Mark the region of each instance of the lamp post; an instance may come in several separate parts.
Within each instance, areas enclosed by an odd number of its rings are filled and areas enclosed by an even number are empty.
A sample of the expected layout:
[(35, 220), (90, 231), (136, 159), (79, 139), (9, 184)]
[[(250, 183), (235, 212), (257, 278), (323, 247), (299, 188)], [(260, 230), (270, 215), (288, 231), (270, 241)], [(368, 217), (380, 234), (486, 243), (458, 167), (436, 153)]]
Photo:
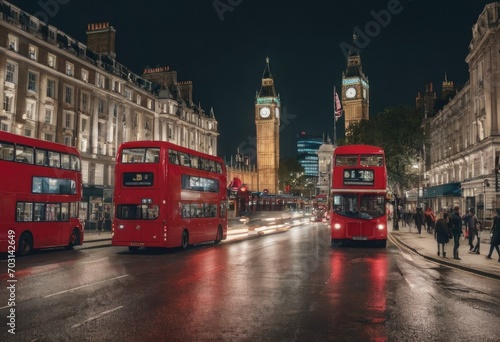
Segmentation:
[(485, 227), (485, 222), (486, 204), (486, 187), (490, 187), (490, 183), (489, 183), (488, 179), (484, 179), (483, 182), (483, 216), (482, 229), (486, 228)]

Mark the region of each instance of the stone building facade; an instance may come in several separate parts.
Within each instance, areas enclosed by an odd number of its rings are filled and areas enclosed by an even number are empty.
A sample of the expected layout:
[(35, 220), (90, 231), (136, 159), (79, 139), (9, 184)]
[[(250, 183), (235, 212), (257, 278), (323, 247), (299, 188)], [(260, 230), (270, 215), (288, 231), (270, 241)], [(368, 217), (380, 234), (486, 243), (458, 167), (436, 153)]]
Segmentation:
[(94, 23), (87, 26), (87, 44), (83, 44), (55, 27), (44, 23), (36, 17), (5, 1), (0, 1), (0, 98), (3, 104), (0, 120), (0, 129), (25, 136), (76, 146), (81, 152), (84, 189), (81, 211), (87, 220), (95, 210), (102, 210), (103, 204), (110, 203), (114, 177), (115, 152), (122, 142), (140, 140), (163, 140), (213, 155), (217, 154), (218, 123), (212, 110), (206, 112), (192, 100), (193, 86), (191, 82), (178, 82), (176, 72), (167, 67), (148, 68), (139, 76), (117, 61), (115, 50), (115, 29), (108, 23)]
[(424, 120), (428, 125), (430, 148), (426, 149), (426, 160), (423, 176), (427, 183), (424, 192), (424, 198), (435, 209), (459, 205), (463, 211), (469, 207), (475, 207), (479, 218), (488, 224), (496, 208), (500, 208), (499, 196), (496, 188), (495, 175), (499, 167), (500, 151), (500, 12), (500, 1), (486, 5), (472, 29), (472, 38), (466, 58), (470, 74), (469, 81), (441, 110)]

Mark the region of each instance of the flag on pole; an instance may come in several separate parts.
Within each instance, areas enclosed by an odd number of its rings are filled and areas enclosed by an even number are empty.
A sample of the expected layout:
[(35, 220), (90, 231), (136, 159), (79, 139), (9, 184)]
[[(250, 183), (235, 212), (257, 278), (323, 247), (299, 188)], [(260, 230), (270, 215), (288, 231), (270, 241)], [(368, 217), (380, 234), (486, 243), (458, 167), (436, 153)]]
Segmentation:
[(342, 108), (340, 100), (335, 88), (334, 89), (334, 110), (335, 118), (337, 119), (341, 117), (342, 115)]

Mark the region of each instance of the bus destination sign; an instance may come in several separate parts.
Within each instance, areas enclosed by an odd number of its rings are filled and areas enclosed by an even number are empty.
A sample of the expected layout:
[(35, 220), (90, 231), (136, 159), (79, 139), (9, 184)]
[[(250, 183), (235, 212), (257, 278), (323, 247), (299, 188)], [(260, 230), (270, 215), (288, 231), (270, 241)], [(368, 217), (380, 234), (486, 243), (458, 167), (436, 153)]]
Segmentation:
[(374, 170), (356, 169), (344, 169), (343, 181), (344, 185), (374, 185)]
[(131, 172), (127, 173), (123, 173), (123, 185), (126, 186), (153, 186), (153, 173), (151, 172)]

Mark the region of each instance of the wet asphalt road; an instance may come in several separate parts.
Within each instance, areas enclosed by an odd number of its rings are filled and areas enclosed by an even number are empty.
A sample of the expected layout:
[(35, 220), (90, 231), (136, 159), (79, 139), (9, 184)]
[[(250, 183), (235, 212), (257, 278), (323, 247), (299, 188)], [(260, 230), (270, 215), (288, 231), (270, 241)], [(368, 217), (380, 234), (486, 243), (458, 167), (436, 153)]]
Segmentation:
[[(282, 233), (229, 243), (200, 245), (187, 250), (143, 250), (132, 254), (126, 248), (112, 247), (89, 249), (44, 251), (16, 260), (16, 335), (7, 332), (7, 272), (1, 274), (2, 285), (0, 311), (4, 323), (0, 331), (0, 340), (39, 341), (118, 341), (128, 340), (159, 341), (472, 341), (495, 341), (500, 339), (497, 327), (500, 316), (500, 282), (435, 264), (389, 243), (386, 249), (362, 246), (331, 248), (327, 224), (317, 223), (295, 227)], [(1, 265), (6, 269), (6, 263), (3, 259)]]

